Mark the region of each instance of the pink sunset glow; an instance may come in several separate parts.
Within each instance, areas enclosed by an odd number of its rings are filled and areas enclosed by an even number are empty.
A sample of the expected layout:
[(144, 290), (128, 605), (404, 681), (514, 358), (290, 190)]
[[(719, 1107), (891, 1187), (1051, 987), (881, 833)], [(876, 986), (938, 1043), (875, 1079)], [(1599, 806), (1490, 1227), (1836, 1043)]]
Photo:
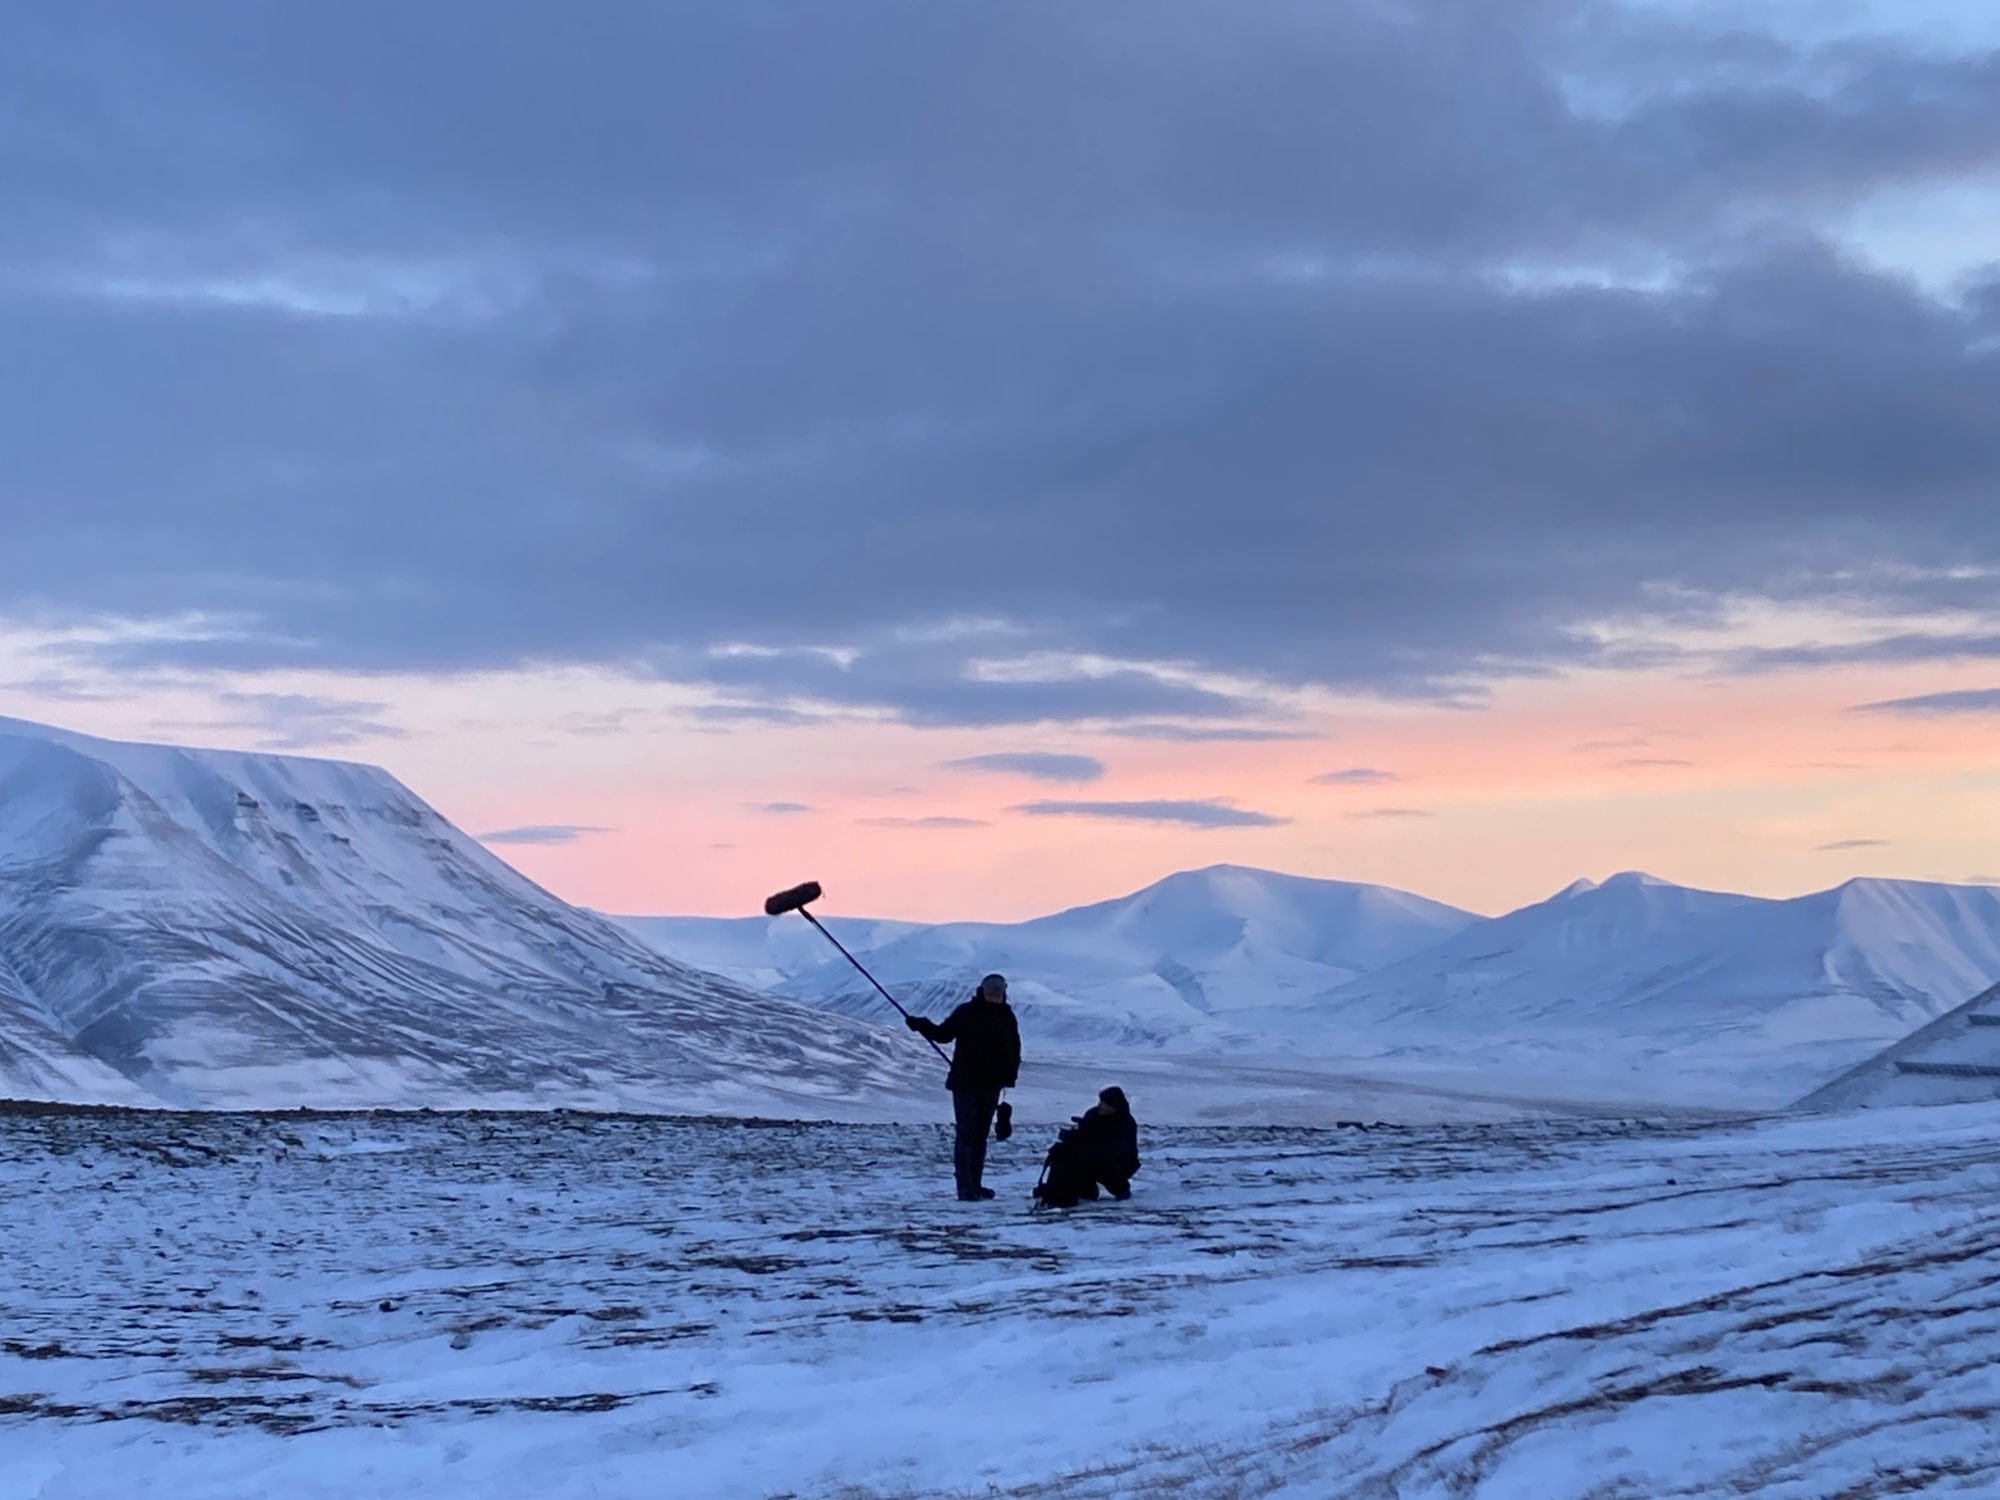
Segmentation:
[[(1482, 709), (1354, 704), (1296, 724), (1301, 738), (1249, 743), (1160, 743), (1085, 732), (924, 730), (865, 723), (710, 730), (665, 713), (627, 734), (576, 733), (575, 695), (616, 712), (618, 683), (487, 682), (389, 690), (405, 733), (339, 752), (385, 765), (468, 831), (558, 829), (562, 843), (494, 843), (494, 851), (566, 899), (623, 913), (751, 914), (768, 890), (808, 877), (827, 883), (830, 911), (921, 919), (1016, 919), (1134, 889), (1175, 869), (1227, 862), (1396, 886), (1487, 913), (1538, 899), (1576, 878), (1636, 867), (1687, 884), (1781, 896), (1819, 888), (1861, 872), (1960, 882), (1993, 873), (2000, 822), (2000, 716), (1856, 713), (1857, 704), (1989, 686), (1979, 669), (1873, 669), (1750, 678), (1620, 674), (1512, 685)], [(167, 700), (67, 704), (59, 722), (94, 733), (251, 747), (256, 739), (178, 717)], [(1201, 828), (1092, 816), (1031, 816), (1017, 809), (1044, 802), (1211, 803), (1283, 820), (1270, 826)], [(1010, 773), (947, 769), (944, 763), (999, 751), (1083, 754), (1103, 762), (1099, 780), (1067, 785)], [(0, 695), (0, 713), (47, 714), (18, 693)], [(494, 717), (465, 728), (460, 701), (485, 703)]]
[[(1575, 878), (1639, 867), (1683, 883), (1779, 896), (1822, 887), (1863, 871), (1957, 882), (2000, 864), (2000, 723), (1988, 718), (1903, 719), (1851, 713), (1850, 706), (1909, 691), (1909, 679), (1877, 672), (1785, 682), (1620, 682), (1612, 691), (1577, 685), (1506, 696), (1489, 712), (1432, 709), (1348, 720), (1324, 741), (1171, 746), (1064, 734), (1060, 747), (1102, 757), (1107, 775), (1084, 789), (937, 771), (937, 763), (992, 746), (951, 736), (854, 727), (839, 734), (790, 730), (774, 737), (781, 773), (739, 777), (721, 764), (678, 783), (634, 770), (628, 779), (448, 808), (470, 827), (562, 820), (621, 829), (560, 847), (501, 851), (556, 891), (601, 909), (746, 915), (769, 889), (806, 877), (827, 881), (835, 910), (919, 919), (1025, 917), (1136, 888), (1175, 869), (1225, 862), (1392, 885), (1481, 911), (1497, 911), (1547, 895)], [(1269, 828), (1203, 830), (1015, 814), (1011, 807), (1051, 799), (1127, 802), (1212, 798), (1291, 820)], [(1394, 772), (1382, 784), (1312, 785), (1323, 772), (1360, 767)], [(1923, 692), (1984, 681), (1977, 674), (1926, 673)], [(810, 813), (750, 812), (753, 804), (802, 802)], [(896, 820), (960, 819), (986, 826), (892, 826)]]
[[(770, 889), (811, 877), (827, 883), (830, 911), (918, 919), (1018, 919), (1132, 890), (1174, 870), (1224, 862), (1393, 886), (1487, 913), (1539, 899), (1575, 879), (1636, 867), (1685, 884), (1781, 896), (1824, 887), (1861, 872), (1958, 882), (1991, 875), (2000, 857), (2000, 715), (1856, 712), (1857, 705), (1991, 686), (1980, 668), (1876, 668), (1749, 677), (1625, 672), (1512, 684), (1481, 708), (1349, 702), (1295, 720), (1288, 738), (1246, 743), (1158, 742), (1080, 730), (925, 730), (855, 721), (799, 727), (703, 726), (656, 702), (659, 691), (598, 676), (347, 684), (375, 692), (402, 733), (340, 748), (339, 755), (382, 763), (462, 827), (481, 835), (530, 828), (555, 842), (494, 842), (494, 852), (568, 900), (619, 913), (750, 915)], [(254, 749), (260, 739), (216, 721), (212, 703), (186, 689), (51, 707), (18, 690), (0, 691), (0, 711), (107, 735)], [(1102, 816), (1033, 816), (1019, 809), (1048, 802), (1212, 804), (1277, 820), (1269, 826), (1207, 828)], [(1103, 763), (1099, 779), (1069, 784), (946, 764), (999, 751), (1083, 755)], [(631, 728), (603, 734), (598, 722), (638, 712)]]

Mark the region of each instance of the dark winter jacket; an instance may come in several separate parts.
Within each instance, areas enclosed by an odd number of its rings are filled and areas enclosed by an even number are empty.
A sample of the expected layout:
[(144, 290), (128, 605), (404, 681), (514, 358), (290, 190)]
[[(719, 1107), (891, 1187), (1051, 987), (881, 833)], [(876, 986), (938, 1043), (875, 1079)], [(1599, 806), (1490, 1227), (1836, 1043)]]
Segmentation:
[(975, 998), (962, 1003), (941, 1023), (915, 1017), (914, 1028), (933, 1041), (956, 1043), (946, 1087), (953, 1092), (997, 1091), (1015, 1086), (1022, 1052), (1015, 1014), (1006, 1002)]
[(1140, 1163), (1137, 1148), (1137, 1123), (1131, 1114), (1114, 1112), (1098, 1107), (1076, 1118), (1073, 1126), (1061, 1134), (1078, 1153), (1097, 1179), (1108, 1184), (1125, 1183), (1139, 1171)]

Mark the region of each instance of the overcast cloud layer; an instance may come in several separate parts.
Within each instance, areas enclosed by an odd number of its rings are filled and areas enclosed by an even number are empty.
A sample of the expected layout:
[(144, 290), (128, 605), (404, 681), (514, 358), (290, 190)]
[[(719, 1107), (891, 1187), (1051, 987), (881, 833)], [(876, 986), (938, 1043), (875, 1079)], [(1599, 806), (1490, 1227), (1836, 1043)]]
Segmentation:
[[(1968, 636), (1915, 628), (1837, 659), (1991, 656), (2000, 618), (2000, 270), (1977, 271), (1948, 299), (1856, 258), (1829, 229), (1876, 194), (2000, 171), (2000, 56), (1857, 35), (1816, 47), (1571, 0), (1228, 4), (507, 5), (358, 3), (14, 6), (0, 22), (0, 509), (0, 613), (58, 621), (113, 614), (198, 621), (91, 653), (122, 662), (444, 671), (562, 660), (607, 663), (722, 689), (716, 722), (775, 722), (834, 705), (935, 725), (1129, 719), (1150, 737), (1230, 733), (1288, 684), (1463, 698), (1499, 676), (1598, 660), (1658, 660), (1670, 633), (1744, 597), (1886, 616), (1956, 610)], [(1614, 652), (1591, 626), (1634, 623)]]

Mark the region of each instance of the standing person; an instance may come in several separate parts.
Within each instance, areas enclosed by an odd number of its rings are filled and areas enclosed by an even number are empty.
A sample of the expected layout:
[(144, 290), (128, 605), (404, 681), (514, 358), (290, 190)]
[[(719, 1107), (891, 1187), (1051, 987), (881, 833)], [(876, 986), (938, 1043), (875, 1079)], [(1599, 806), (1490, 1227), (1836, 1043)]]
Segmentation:
[(908, 1017), (905, 1025), (932, 1041), (955, 1043), (947, 1085), (953, 1096), (955, 1120), (954, 1165), (958, 1200), (967, 1202), (993, 1199), (996, 1193), (982, 1184), (987, 1137), (1002, 1091), (1016, 1085), (1021, 1053), (1017, 1020), (1007, 1001), (1007, 981), (998, 973), (985, 976), (972, 998), (959, 1005), (941, 1024), (916, 1015)]

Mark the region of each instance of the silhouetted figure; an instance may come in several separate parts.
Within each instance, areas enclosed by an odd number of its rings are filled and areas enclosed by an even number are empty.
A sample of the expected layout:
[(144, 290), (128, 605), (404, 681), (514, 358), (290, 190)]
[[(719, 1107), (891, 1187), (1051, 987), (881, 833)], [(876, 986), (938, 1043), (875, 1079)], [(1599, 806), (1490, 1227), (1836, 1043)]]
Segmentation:
[(1130, 1197), (1130, 1181), (1140, 1168), (1137, 1146), (1137, 1124), (1123, 1091), (1114, 1085), (1101, 1091), (1097, 1105), (1074, 1119), (1073, 1126), (1063, 1129), (1048, 1155), (1044, 1180), (1034, 1195), (1049, 1207), (1068, 1208), (1083, 1200), (1098, 1198), (1100, 1186), (1120, 1201)]
[(982, 1184), (987, 1137), (1002, 1091), (1017, 1083), (1021, 1051), (1017, 1020), (1007, 1001), (1007, 980), (997, 973), (985, 976), (973, 998), (959, 1005), (941, 1024), (912, 1015), (906, 1026), (933, 1041), (955, 1043), (947, 1085), (953, 1096), (955, 1120), (954, 1163), (958, 1199), (965, 1202), (992, 1199), (996, 1194)]

